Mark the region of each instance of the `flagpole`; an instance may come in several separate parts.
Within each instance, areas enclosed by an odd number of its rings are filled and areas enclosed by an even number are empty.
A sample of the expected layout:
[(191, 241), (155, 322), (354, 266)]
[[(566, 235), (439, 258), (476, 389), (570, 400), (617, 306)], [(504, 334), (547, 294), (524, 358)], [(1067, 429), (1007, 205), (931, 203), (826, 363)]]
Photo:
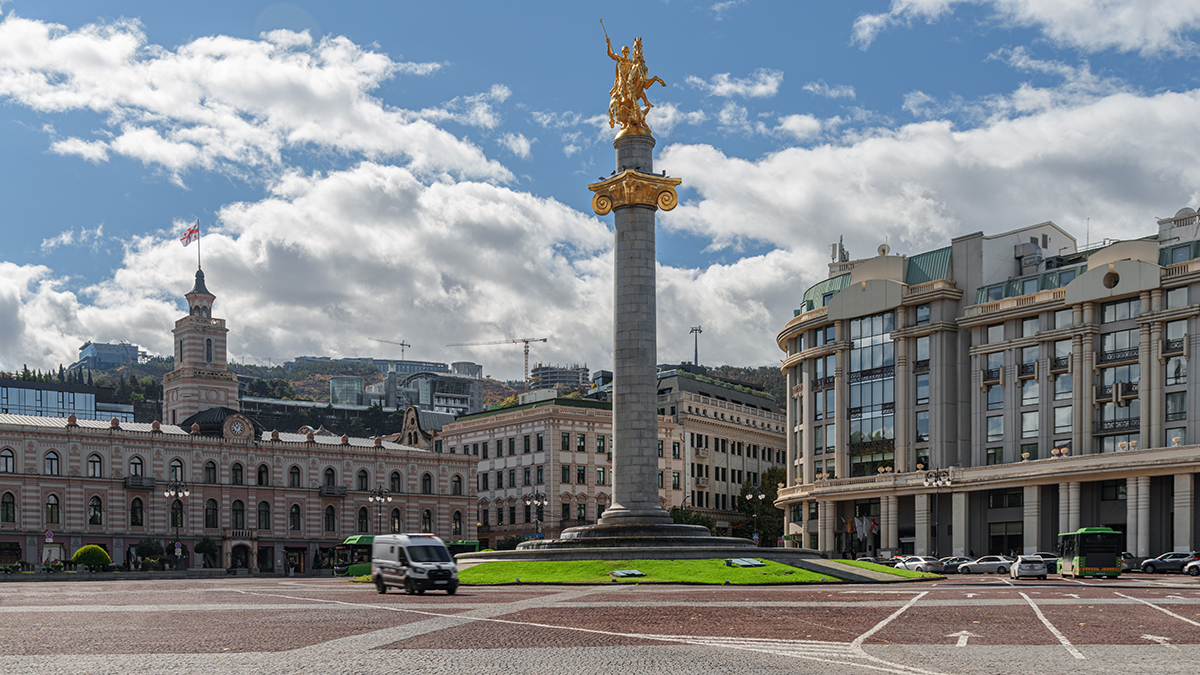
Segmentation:
[(196, 222), (197, 234), (197, 241), (196, 239), (197, 247), (197, 252), (198, 270), (202, 268), (201, 264), (200, 247), (200, 239), (199, 222), (198, 218)]

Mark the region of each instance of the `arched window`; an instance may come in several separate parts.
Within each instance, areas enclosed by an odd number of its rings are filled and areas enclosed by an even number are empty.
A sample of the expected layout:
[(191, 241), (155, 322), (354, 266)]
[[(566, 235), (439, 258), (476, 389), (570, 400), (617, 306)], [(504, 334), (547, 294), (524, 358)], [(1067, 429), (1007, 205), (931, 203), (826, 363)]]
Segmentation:
[(325, 485), (328, 486), (336, 486), (336, 474), (333, 468), (331, 467), (326, 469), (324, 473)]
[(463, 523), (461, 511), (456, 511), (453, 516), (452, 531), (452, 536), (461, 537), (463, 533)]
[(290, 509), (289, 516), (289, 530), (297, 532), (301, 530), (301, 512), (299, 504), (293, 504)]
[(257, 525), (259, 530), (271, 530), (271, 508), (269, 502), (265, 501), (261, 501), (258, 505), (257, 514)]
[(242, 485), (244, 482), (243, 466), (239, 463), (234, 463), (231, 467), (231, 484), (236, 485)]
[(212, 360), (212, 339), (206, 339), (205, 347), (206, 351), (206, 361), (211, 362)]
[(59, 475), (59, 455), (54, 451), (50, 451), (45, 456), (45, 471), (46, 475)]
[(359, 470), (357, 478), (358, 486), (358, 490), (365, 491), (369, 489), (369, 476), (366, 470)]
[(325, 511), (324, 520), (324, 528), (326, 532), (332, 532), (336, 531), (336, 513), (333, 506), (328, 506)]
[(270, 486), (270, 472), (269, 467), (265, 464), (263, 464), (258, 467), (257, 474), (257, 486)]
[(289, 487), (293, 488), (297, 488), (301, 487), (301, 469), (297, 466), (292, 466), (289, 470)]
[(461, 476), (455, 475), (452, 479), (452, 495), (462, 495), (463, 484), (463, 480)]
[(432, 477), (428, 472), (422, 476), (421, 483), (421, 489), (423, 494), (433, 494), (433, 482)]
[(213, 484), (217, 483), (217, 468), (215, 462), (209, 460), (204, 467), (204, 483)]
[(398, 533), (402, 531), (401, 526), (400, 509), (392, 509), (390, 517), (390, 531), (394, 533)]
[(13, 451), (10, 449), (6, 448), (0, 451), (0, 473), (15, 473), (15, 457)]
[(231, 525), (232, 529), (245, 529), (245, 507), (243, 502), (239, 500), (235, 500), (231, 506), (231, 514), (232, 520)]
[(102, 477), (102, 458), (97, 454), (89, 455), (87, 462), (88, 477), (97, 478)]
[(45, 522), (51, 524), (59, 524), (59, 500), (57, 496), (53, 494), (47, 496), (45, 507)]
[(433, 533), (432, 516), (431, 511), (427, 509), (423, 511), (422, 522), (422, 533)]
[(170, 464), (169, 475), (171, 480), (181, 481), (184, 480), (183, 473), (183, 464), (181, 460), (177, 459), (173, 459)]
[(389, 486), (390, 492), (397, 493), (401, 492), (402, 481), (399, 472), (393, 472), (390, 477)]
[(208, 499), (205, 503), (205, 529), (217, 529), (219, 526), (219, 508), (216, 499)]
[(90, 497), (88, 508), (88, 524), (98, 526), (103, 524), (103, 511), (101, 499), (97, 496)]
[(179, 528), (184, 526), (183, 503), (177, 499), (172, 502), (170, 513), (170, 527), (175, 528)]
[(144, 527), (144, 510), (143, 503), (141, 498), (135, 498), (130, 502), (129, 520), (131, 527)]
[(369, 530), (369, 515), (366, 507), (361, 507), (358, 512), (357, 521), (357, 531), (360, 533), (367, 533)]
[(129, 474), (132, 476), (136, 476), (140, 477), (144, 475), (144, 464), (142, 459), (138, 456), (134, 456), (130, 459), (129, 466)]
[(9, 523), (15, 523), (15, 496), (10, 492), (6, 492), (0, 499), (0, 522)]

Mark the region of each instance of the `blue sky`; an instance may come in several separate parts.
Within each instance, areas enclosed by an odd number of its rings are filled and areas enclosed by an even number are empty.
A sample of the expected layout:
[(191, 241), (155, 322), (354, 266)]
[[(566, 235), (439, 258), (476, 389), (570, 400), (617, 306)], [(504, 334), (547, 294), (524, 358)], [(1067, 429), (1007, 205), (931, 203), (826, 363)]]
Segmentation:
[(306, 354), (400, 356), (369, 337), (409, 341), (408, 358), (478, 361), (496, 378), (520, 377), (520, 347), (446, 348), (448, 343), (549, 336), (532, 348), (534, 361), (609, 367), (611, 356), (611, 218), (594, 217), (586, 184), (612, 171), (613, 151), (605, 114), (613, 64), (605, 55), (601, 17), (616, 48), (642, 36), (650, 70), (669, 84), (650, 91), (659, 167), (683, 179), (680, 208), (658, 216), (660, 361), (691, 359), (689, 327), (702, 323), (701, 362), (753, 365), (778, 362), (774, 339), (808, 286), (825, 277), (829, 244), (844, 236), (853, 257), (868, 255), (886, 238), (896, 253), (918, 253), (970, 231), (1000, 232), (1051, 219), (1083, 240), (1148, 235), (1156, 218), (1197, 203), (1200, 172), (1192, 150), (1200, 123), (1196, 70), (1200, 2), (1085, 0), (902, 0), (858, 3), (774, 2), (476, 3), (0, 2), (0, 370), (70, 363), (83, 340), (135, 342), (155, 353), (170, 353), (170, 331), (195, 270), (195, 249), (174, 241), (185, 222), (201, 220), (205, 271), (231, 332), (231, 357), (260, 364)]

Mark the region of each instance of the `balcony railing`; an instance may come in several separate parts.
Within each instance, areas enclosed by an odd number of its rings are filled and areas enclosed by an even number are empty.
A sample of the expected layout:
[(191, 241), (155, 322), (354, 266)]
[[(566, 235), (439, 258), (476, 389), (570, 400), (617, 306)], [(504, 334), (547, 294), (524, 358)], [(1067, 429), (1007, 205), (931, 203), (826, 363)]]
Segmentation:
[(331, 485), (323, 485), (319, 487), (319, 496), (324, 497), (336, 497), (343, 498), (347, 496), (348, 490), (345, 486)]
[(226, 529), (224, 532), (224, 539), (251, 539), (255, 538), (255, 531), (248, 529)]
[(816, 378), (812, 380), (812, 387), (814, 390), (818, 389), (822, 389), (833, 386), (835, 381), (835, 375), (822, 378)]
[(1063, 356), (1061, 357), (1053, 357), (1051, 360), (1051, 371), (1060, 371), (1067, 370), (1069, 366), (1069, 356)]
[(1095, 429), (1094, 433), (1098, 434), (1137, 430), (1140, 428), (1140, 416), (1123, 419), (1103, 420), (1095, 424)]
[(870, 454), (880, 452), (888, 452), (894, 450), (894, 439), (880, 439), (861, 442), (851, 442), (848, 446), (848, 453), (851, 455)]
[(894, 366), (883, 366), (866, 370), (849, 372), (849, 382), (854, 383), (884, 378), (893, 376), (894, 372)]
[(990, 368), (983, 370), (983, 378), (984, 382), (998, 382), (1000, 378), (1000, 374), (1001, 368)]
[(1183, 352), (1184, 338), (1178, 338), (1176, 339), (1168, 339), (1163, 341), (1163, 353), (1166, 354)]
[(1130, 382), (1122, 383), (1121, 390), (1121, 394), (1123, 398), (1137, 396), (1140, 391), (1140, 380)]
[(1137, 347), (1123, 349), (1103, 352), (1098, 353), (1098, 363), (1110, 363), (1134, 360), (1138, 359), (1139, 348)]
[(694, 480), (695, 487), (700, 488), (708, 488), (710, 479), (706, 477), (696, 477)]
[(1018, 377), (1030, 377), (1036, 375), (1036, 362), (1029, 363), (1023, 363), (1018, 365)]
[(126, 476), (124, 479), (124, 487), (127, 489), (143, 489), (154, 490), (156, 487), (156, 479), (151, 477), (139, 476)]
[(875, 414), (885, 415), (894, 413), (894, 403), (885, 403), (878, 406), (854, 407), (848, 409), (848, 415), (851, 420), (862, 418), (864, 412)]
[(919, 373), (928, 372), (930, 368), (930, 363), (929, 359), (923, 359), (919, 360), (914, 360), (914, 373)]

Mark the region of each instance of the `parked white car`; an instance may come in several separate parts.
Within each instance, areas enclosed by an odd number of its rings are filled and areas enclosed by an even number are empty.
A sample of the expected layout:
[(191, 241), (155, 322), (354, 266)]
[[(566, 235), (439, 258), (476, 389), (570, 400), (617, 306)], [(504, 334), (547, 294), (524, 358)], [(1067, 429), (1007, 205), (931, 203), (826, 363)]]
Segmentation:
[(1007, 556), (983, 556), (972, 562), (959, 564), (958, 570), (959, 574), (990, 573), (1007, 574), (1012, 565), (1015, 561), (1011, 558)]
[(895, 569), (902, 569), (939, 574), (943, 573), (944, 569), (943, 563), (937, 558), (918, 556), (908, 556), (895, 565)]
[(1011, 578), (1018, 579), (1031, 577), (1043, 580), (1047, 578), (1047, 566), (1045, 561), (1041, 556), (1033, 555), (1028, 556), (1019, 556), (1011, 567), (1009, 571)]

